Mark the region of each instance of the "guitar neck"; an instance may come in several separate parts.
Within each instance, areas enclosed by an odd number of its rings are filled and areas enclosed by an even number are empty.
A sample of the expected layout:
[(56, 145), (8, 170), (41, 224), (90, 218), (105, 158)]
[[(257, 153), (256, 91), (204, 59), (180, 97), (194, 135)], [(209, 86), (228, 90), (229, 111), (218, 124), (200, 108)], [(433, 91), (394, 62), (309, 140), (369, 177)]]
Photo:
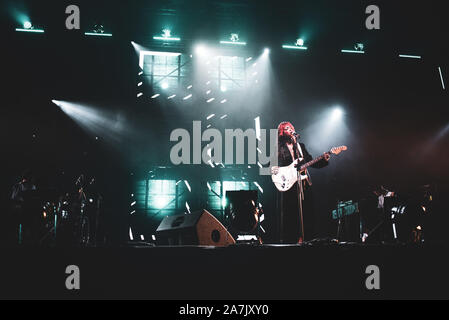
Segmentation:
[(300, 171), (302, 171), (315, 164), (323, 159), (324, 159), (324, 154), (306, 163), (301, 166)]

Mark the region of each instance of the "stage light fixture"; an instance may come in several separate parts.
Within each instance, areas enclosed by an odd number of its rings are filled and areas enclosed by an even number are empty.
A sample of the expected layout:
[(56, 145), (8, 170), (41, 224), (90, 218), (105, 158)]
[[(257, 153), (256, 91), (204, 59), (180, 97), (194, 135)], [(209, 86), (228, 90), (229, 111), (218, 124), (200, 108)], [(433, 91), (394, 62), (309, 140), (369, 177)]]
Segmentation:
[(303, 50), (307, 50), (309, 48), (302, 46), (298, 46), (294, 45), (296, 46), (290, 45), (283, 45), (282, 48), (287, 49)]
[(16, 28), (15, 30), (19, 32), (29, 32), (40, 33), (44, 33), (44, 30), (40, 29), (36, 29), (30, 21), (25, 21), (23, 24), (23, 28)]
[(163, 29), (162, 32), (163, 37), (171, 37), (171, 30), (169, 29)]
[(83, 33), (88, 36), (99, 36), (108, 37), (112, 37), (112, 34), (110, 33), (105, 33), (105, 30), (103, 25), (101, 24), (95, 24), (92, 29), (91, 31)]
[(85, 35), (88, 36), (95, 36), (108, 37), (112, 37), (112, 34), (108, 33), (103, 33), (89, 32), (85, 32)]
[(400, 54), (399, 57), (404, 58), (420, 59), (421, 59), (421, 56), (413, 55), (408, 55)]
[(364, 44), (362, 43), (356, 43), (353, 50), (349, 50), (345, 49), (341, 50), (342, 53), (350, 53), (363, 54), (365, 53), (364, 48)]
[(171, 34), (171, 30), (167, 28), (166, 28), (162, 30), (162, 35), (160, 36), (155, 36), (152, 38), (156, 40), (169, 41), (178, 41), (182, 40), (178, 37), (172, 37)]
[(265, 48), (264, 51), (264, 55), (266, 56), (270, 53), (270, 49), (269, 48)]
[(246, 42), (239, 41), (239, 35), (236, 33), (231, 33), (229, 40), (220, 41), (221, 44), (241, 45), (246, 45)]
[(364, 44), (362, 43), (358, 43), (354, 45), (354, 49), (357, 51), (363, 51), (364, 49)]
[(165, 90), (169, 88), (169, 86), (167, 82), (163, 82), (161, 85), (161, 88)]
[(307, 50), (308, 48), (304, 46), (305, 40), (301, 38), (298, 38), (294, 44), (294, 45), (287, 44), (283, 45), (282, 44), (282, 48), (286, 49), (303, 50)]

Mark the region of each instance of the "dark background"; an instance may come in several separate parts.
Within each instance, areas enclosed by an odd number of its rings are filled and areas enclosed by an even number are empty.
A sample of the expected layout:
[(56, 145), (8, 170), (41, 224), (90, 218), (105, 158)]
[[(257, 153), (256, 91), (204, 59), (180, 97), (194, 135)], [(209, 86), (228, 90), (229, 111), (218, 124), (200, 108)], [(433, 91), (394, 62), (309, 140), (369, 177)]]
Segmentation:
[[(189, 54), (196, 39), (216, 41), (236, 29), (248, 39), (247, 53), (257, 55), (266, 47), (271, 47), (271, 91), (267, 100), (256, 110), (249, 99), (239, 110), (229, 109), (228, 127), (253, 128), (255, 116), (261, 115), (262, 128), (276, 128), (279, 122), (288, 119), (298, 128), (305, 128), (318, 119), (328, 106), (338, 104), (344, 107), (346, 126), (351, 134), (338, 144), (346, 144), (351, 148), (323, 170), (313, 172), (318, 236), (333, 236), (335, 230), (330, 219), (330, 212), (337, 199), (360, 199), (368, 196), (374, 185), (383, 184), (404, 193), (412, 193), (425, 183), (435, 185), (442, 200), (449, 180), (448, 159), (448, 134), (437, 137), (448, 124), (448, 95), (442, 88), (437, 67), (441, 67), (447, 86), (448, 59), (447, 32), (449, 19), (443, 1), (375, 1), (304, 1), (288, 2), (234, 1), (77, 1), (81, 11), (81, 31), (65, 30), (65, 7), (73, 3), (62, 1), (10, 1), (2, 3), (2, 102), (0, 122), (2, 158), (0, 192), (5, 204), (11, 188), (25, 168), (31, 168), (36, 173), (39, 185), (51, 188), (69, 189), (80, 173), (95, 175), (105, 196), (111, 240), (121, 242), (126, 238), (129, 198), (135, 179), (143, 177), (152, 165), (169, 165), (169, 132), (178, 127), (190, 128), (192, 120), (202, 119), (208, 113), (203, 110), (204, 102), (193, 99), (183, 108), (149, 99), (136, 99), (138, 60), (130, 41), (158, 49), (150, 39), (160, 32), (161, 25), (168, 22), (183, 40), (180, 50)], [(84, 131), (52, 103), (52, 99), (83, 103), (122, 115), (126, 126), (132, 129), (132, 133), (113, 143)], [(46, 28), (44, 35), (15, 32), (14, 10), (26, 12), (35, 24)], [(303, 54), (282, 50), (280, 45), (297, 37), (301, 30), (307, 30), (309, 50)], [(381, 13), (381, 30), (369, 31), (365, 28), (365, 7), (371, 4), (379, 5)], [(266, 192), (262, 195), (269, 221), (274, 217), (274, 191), (269, 177), (261, 177), (260, 182)], [(99, 21), (113, 34), (112, 38), (88, 38), (82, 34)], [(342, 55), (339, 50), (352, 47), (355, 42), (364, 42), (366, 55)], [(422, 55), (423, 59), (398, 59), (398, 53)], [(446, 211), (439, 210), (437, 226), (444, 227)], [(185, 168), (187, 175), (205, 175), (199, 168)], [(301, 137), (307, 146), (314, 140), (313, 133), (308, 132)], [(329, 146), (309, 150), (314, 156)], [(273, 239), (273, 227), (267, 239)]]

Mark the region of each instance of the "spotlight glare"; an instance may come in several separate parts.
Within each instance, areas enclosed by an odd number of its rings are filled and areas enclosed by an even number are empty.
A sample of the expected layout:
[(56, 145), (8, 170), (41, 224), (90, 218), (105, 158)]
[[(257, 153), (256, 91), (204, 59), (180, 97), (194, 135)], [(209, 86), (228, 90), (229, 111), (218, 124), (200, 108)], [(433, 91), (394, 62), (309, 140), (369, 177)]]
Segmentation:
[(163, 88), (164, 90), (169, 88), (169, 86), (167, 82), (163, 82), (161, 86), (162, 90)]
[(336, 107), (333, 111), (332, 115), (332, 119), (335, 120), (337, 120), (341, 118), (343, 114), (343, 110), (339, 107)]
[(208, 54), (208, 50), (202, 45), (199, 45), (195, 47), (195, 53), (200, 56), (206, 56)]
[(27, 21), (23, 24), (24, 29), (31, 29), (32, 27), (32, 26), (31, 22)]
[(156, 196), (154, 200), (154, 207), (157, 209), (162, 209), (166, 207), (170, 202), (170, 199), (166, 196), (159, 195), (161, 196)]
[(270, 49), (269, 48), (265, 48), (264, 51), (264, 55), (268, 55), (270, 53)]

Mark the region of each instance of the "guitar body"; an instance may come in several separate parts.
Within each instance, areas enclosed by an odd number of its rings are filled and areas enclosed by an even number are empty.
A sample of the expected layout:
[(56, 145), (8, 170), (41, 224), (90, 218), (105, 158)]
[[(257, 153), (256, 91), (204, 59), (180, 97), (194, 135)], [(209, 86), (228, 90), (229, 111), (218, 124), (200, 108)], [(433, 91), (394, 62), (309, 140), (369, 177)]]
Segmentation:
[[(272, 180), (276, 187), (279, 191), (283, 192), (287, 191), (292, 188), (294, 184), (298, 181), (299, 177), (299, 173), (296, 167), (297, 162), (298, 164), (298, 159), (288, 166), (282, 167), (272, 167)], [(302, 180), (306, 180), (308, 175), (300, 175)]]
[[(288, 166), (282, 167), (272, 167), (271, 171), (272, 175), (272, 180), (278, 190), (282, 192), (288, 191), (300, 178), (301, 181), (306, 180), (311, 184), (308, 178), (307, 169), (310, 165), (311, 166), (319, 161), (325, 157), (323, 155), (303, 165), (302, 164), (298, 171), (297, 164), (304, 159), (297, 159)], [(328, 153), (324, 153), (328, 155), (332, 154), (337, 155), (344, 151), (348, 150), (346, 146), (341, 146), (332, 148)]]

